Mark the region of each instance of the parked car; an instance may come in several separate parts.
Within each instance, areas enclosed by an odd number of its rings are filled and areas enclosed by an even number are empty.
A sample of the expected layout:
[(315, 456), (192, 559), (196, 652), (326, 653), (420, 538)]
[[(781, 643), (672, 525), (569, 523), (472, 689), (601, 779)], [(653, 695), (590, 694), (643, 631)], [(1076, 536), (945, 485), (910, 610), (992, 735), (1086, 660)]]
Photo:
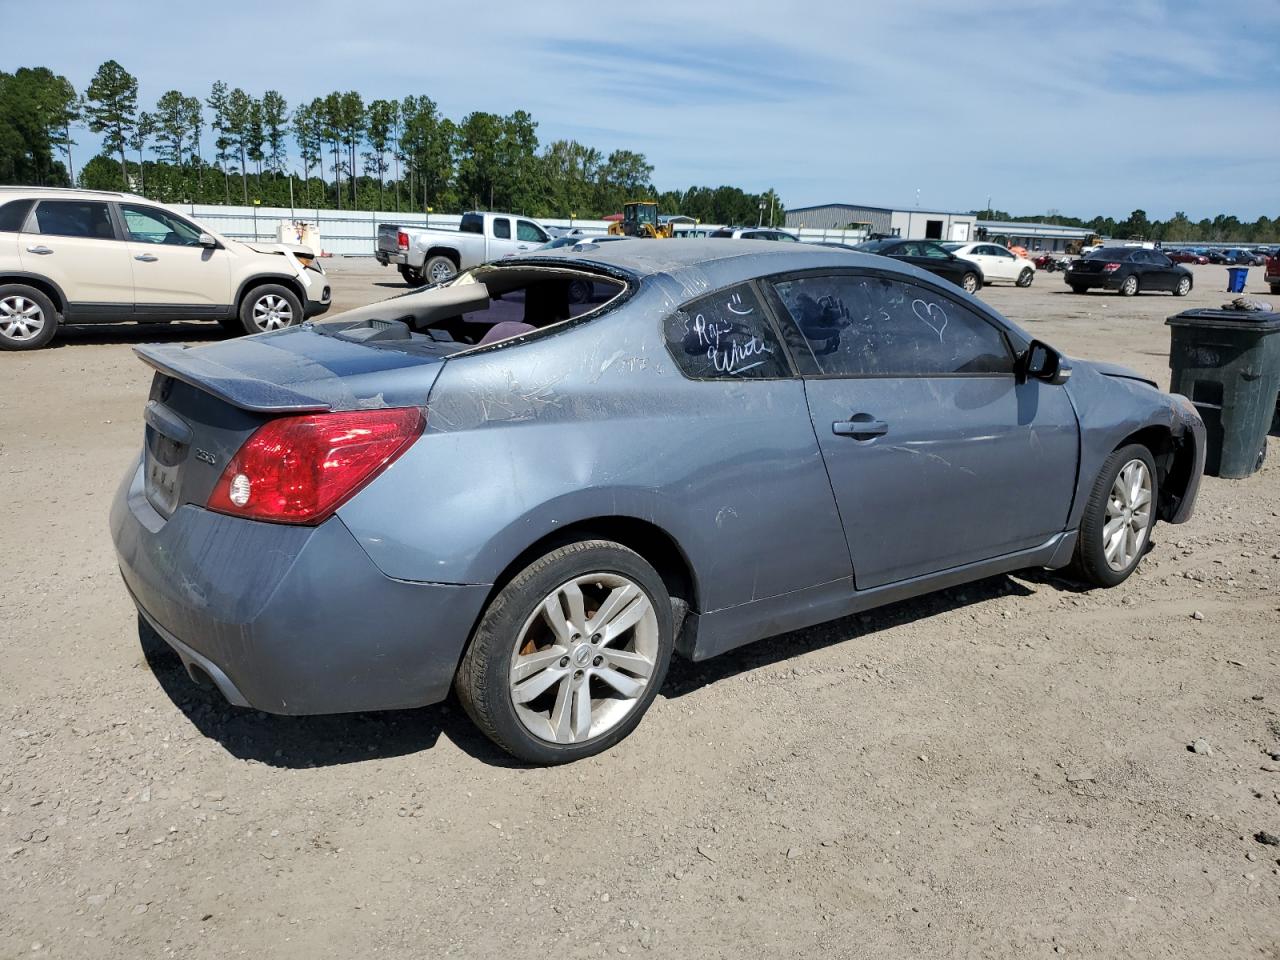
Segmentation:
[[(137, 353), (155, 369), (141, 455), (120, 484), (109, 519), (122, 576), (146, 626), (175, 650), (193, 677), (216, 686), (230, 703), (275, 713), (302, 714), (412, 707), (442, 700), (452, 687), (482, 731), (519, 758), (544, 764), (574, 760), (610, 747), (632, 731), (659, 691), (673, 650), (699, 661), (752, 641), (971, 580), (1028, 567), (1064, 567), (1094, 586), (1122, 583), (1142, 560), (1156, 519), (1180, 524), (1192, 514), (1205, 454), (1205, 429), (1192, 404), (1123, 367), (1069, 359), (962, 291), (904, 263), (809, 245), (705, 240), (600, 244), (496, 261), (445, 283), (301, 327), (206, 347), (146, 346)], [(567, 303), (567, 280), (611, 285), (610, 299), (587, 310)]]
[(1162, 252), (1173, 262), (1179, 264), (1185, 264), (1192, 263), (1201, 265), (1205, 265), (1210, 262), (1208, 256), (1189, 250), (1171, 250)]
[(233, 332), (254, 333), (293, 325), (329, 309), (331, 291), (322, 267), (308, 247), (271, 243), (247, 243), (224, 237), (184, 215), (145, 198), (124, 193), (33, 187), (0, 187), (0, 350), (26, 350), (47, 346), (62, 324), (134, 321), (146, 323), (214, 319)]
[(706, 235), (714, 238), (751, 239), (790, 242), (798, 242), (798, 237), (786, 231), (774, 228), (724, 227), (710, 232)]
[(1259, 266), (1265, 263), (1265, 257), (1250, 249), (1236, 248), (1224, 251), (1225, 262), (1235, 265), (1246, 266)]
[(1270, 292), (1274, 295), (1280, 295), (1280, 253), (1274, 253), (1266, 259), (1264, 280), (1270, 286)]
[(1166, 291), (1180, 297), (1188, 294), (1193, 286), (1192, 273), (1185, 267), (1174, 263), (1159, 250), (1127, 247), (1104, 247), (1087, 257), (1077, 261), (1064, 274), (1064, 279), (1073, 292), (1079, 294), (1095, 288), (1117, 291), (1124, 296), (1132, 296), (1140, 292)]
[(891, 258), (923, 269), (949, 280), (969, 293), (974, 293), (981, 289), (984, 279), (981, 267), (973, 261), (959, 257), (943, 247), (940, 243), (929, 240), (903, 240), (896, 238), (869, 240), (853, 247), (857, 251)]
[(458, 230), (407, 227), (394, 224), (379, 224), (375, 244), (375, 259), (384, 266), (395, 265), (406, 282), (413, 286), (440, 283), (453, 277), (461, 270), (492, 260), (533, 250), (551, 239), (545, 227), (531, 219), (505, 213), (469, 212), (462, 216)]
[(1029, 287), (1035, 279), (1036, 263), (998, 244), (982, 242), (965, 243), (944, 243), (943, 247), (959, 257), (977, 264), (981, 270), (984, 283), (1009, 282), (1021, 287)]

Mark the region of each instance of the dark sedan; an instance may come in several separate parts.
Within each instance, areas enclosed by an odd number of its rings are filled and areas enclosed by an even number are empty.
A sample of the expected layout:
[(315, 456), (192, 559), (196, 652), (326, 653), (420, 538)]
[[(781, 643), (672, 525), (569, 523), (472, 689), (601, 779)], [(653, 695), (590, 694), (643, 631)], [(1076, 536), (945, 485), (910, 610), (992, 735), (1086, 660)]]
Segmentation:
[(1171, 292), (1176, 296), (1186, 296), (1193, 287), (1192, 273), (1186, 268), (1174, 263), (1159, 250), (1127, 247), (1103, 247), (1084, 259), (1076, 261), (1063, 277), (1074, 293), (1082, 293), (1095, 288), (1117, 291), (1124, 296), (1132, 296), (1140, 292), (1155, 291)]
[[(705, 239), (674, 243), (632, 239), (541, 252), (479, 266), (449, 281), (315, 323), (190, 349), (174, 343), (137, 348), (156, 373), (144, 413), (143, 448), (115, 497), (110, 523), (124, 580), (146, 626), (176, 650), (193, 679), (214, 684), (231, 704), (285, 715), (399, 709), (442, 701), (452, 689), (486, 735), (523, 760), (553, 764), (592, 755), (622, 740), (656, 699), (674, 652), (698, 662), (755, 640), (1013, 570), (1068, 567), (1085, 584), (1117, 586), (1140, 565), (1157, 519), (1179, 524), (1191, 515), (1205, 458), (1205, 427), (1191, 402), (1120, 366), (1066, 358), (973, 297), (907, 264), (804, 244)], [(567, 285), (577, 278), (611, 291), (602, 304), (570, 305)]]
[(958, 257), (936, 242), (929, 240), (905, 240), (892, 238), (864, 242), (854, 247), (857, 251), (893, 258), (925, 270), (950, 281), (970, 293), (976, 292), (983, 285), (984, 277), (980, 267), (972, 261)]

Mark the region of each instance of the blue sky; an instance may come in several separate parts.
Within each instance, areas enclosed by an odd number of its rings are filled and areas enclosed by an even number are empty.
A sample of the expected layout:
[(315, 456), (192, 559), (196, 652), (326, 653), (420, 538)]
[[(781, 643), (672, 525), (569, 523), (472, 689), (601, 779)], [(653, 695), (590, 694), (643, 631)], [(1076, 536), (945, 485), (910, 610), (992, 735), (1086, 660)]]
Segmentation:
[[(914, 205), (944, 210), (993, 206), (1010, 211), (1124, 216), (1137, 206), (1162, 219), (1181, 209), (1194, 218), (1226, 212), (1248, 219), (1280, 212), (1280, 1), (1235, 0), (1229, 5), (1183, 0), (872, 0), (606, 3), (557, 0), (448, 4), (328, 2), (284, 3), (64, 0), (0, 0), (0, 21), (39, 41), (19, 47), (20, 63), (49, 66), (83, 89), (99, 62), (114, 57), (139, 78), (145, 106), (170, 87), (204, 96), (216, 78), (258, 94), (275, 87), (293, 103), (336, 89), (357, 89), (368, 99), (426, 93), (455, 119), (473, 110), (532, 112), (542, 142), (573, 137), (602, 149), (629, 148), (647, 154), (660, 189), (728, 183), (753, 191), (775, 186), (788, 207), (836, 201)], [(88, 158), (94, 138), (82, 130), (77, 162)]]

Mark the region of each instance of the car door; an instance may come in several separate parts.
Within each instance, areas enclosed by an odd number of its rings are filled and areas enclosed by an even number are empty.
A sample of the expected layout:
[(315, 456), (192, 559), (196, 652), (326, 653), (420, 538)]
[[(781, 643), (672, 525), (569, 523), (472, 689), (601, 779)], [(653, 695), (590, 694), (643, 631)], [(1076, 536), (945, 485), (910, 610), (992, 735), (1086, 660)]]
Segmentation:
[(41, 199), (28, 217), (18, 244), (19, 257), (24, 272), (44, 277), (59, 287), (67, 300), (66, 321), (127, 319), (134, 314), (134, 292), (132, 270), (128, 245), (119, 234), (108, 203), (95, 200)]
[(205, 247), (200, 244), (201, 229), (169, 211), (146, 204), (120, 203), (118, 207), (126, 233), (134, 281), (135, 308), (139, 316), (196, 318), (225, 314), (235, 297), (230, 285), (230, 253), (222, 247)]
[(1151, 265), (1152, 273), (1159, 278), (1159, 289), (1173, 291), (1176, 287), (1181, 275), (1175, 264), (1162, 252), (1158, 250), (1147, 251), (1147, 257)]
[(984, 272), (988, 270), (988, 262), (991, 273), (985, 278), (1011, 282), (1017, 280), (1018, 262), (1016, 256), (1008, 249), (992, 244), (987, 244), (983, 248), (987, 255), (982, 265)]
[(1075, 412), (1063, 387), (1015, 377), (1015, 356), (1006, 335), (995, 319), (971, 309), (938, 288), (884, 273), (851, 271), (804, 275), (776, 281), (773, 285), (803, 378), (812, 420), (836, 498), (853, 562), (857, 589), (873, 588), (1042, 545), (1066, 525), (1076, 480), (1078, 429)]
[(518, 219), (516, 226), (516, 250), (521, 251), (532, 250), (544, 243), (549, 239), (544, 231), (530, 220)]
[(492, 237), (489, 242), (488, 259), (494, 260), (513, 255), (516, 251), (516, 240), (514, 239), (511, 219), (507, 217), (494, 217), (491, 222)]

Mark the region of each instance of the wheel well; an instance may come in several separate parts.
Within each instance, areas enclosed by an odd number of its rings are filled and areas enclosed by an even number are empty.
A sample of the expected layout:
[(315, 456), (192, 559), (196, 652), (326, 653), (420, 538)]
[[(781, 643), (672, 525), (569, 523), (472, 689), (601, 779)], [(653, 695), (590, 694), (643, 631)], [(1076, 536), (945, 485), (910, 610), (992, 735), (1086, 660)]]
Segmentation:
[(697, 610), (697, 585), (689, 562), (677, 543), (662, 529), (647, 521), (626, 517), (610, 516), (579, 521), (565, 526), (533, 543), (505, 568), (494, 584), (490, 597), (496, 594), (505, 584), (536, 559), (561, 546), (586, 539), (610, 540), (629, 548), (645, 559), (660, 575), (672, 599), (677, 635), (686, 613)]
[(1186, 441), (1176, 438), (1167, 426), (1151, 426), (1138, 431), (1125, 438), (1115, 449), (1132, 444), (1144, 445), (1151, 453), (1156, 464), (1158, 492), (1157, 518), (1166, 520), (1173, 516), (1186, 492), (1195, 458), (1194, 451)]
[(20, 284), (34, 288), (45, 294), (53, 303), (59, 314), (65, 314), (66, 302), (58, 288), (49, 282), (36, 277), (21, 275), (0, 275), (0, 284)]
[(245, 281), (241, 288), (236, 303), (237, 314), (254, 289), (267, 285), (277, 285), (286, 287), (297, 296), (301, 305), (306, 308), (307, 299), (296, 279), (282, 276), (259, 276)]
[(453, 262), (455, 268), (460, 268), (460, 258), (457, 251), (446, 247), (432, 247), (427, 252), (424, 259), (424, 268), (427, 261), (435, 256), (444, 256)]

